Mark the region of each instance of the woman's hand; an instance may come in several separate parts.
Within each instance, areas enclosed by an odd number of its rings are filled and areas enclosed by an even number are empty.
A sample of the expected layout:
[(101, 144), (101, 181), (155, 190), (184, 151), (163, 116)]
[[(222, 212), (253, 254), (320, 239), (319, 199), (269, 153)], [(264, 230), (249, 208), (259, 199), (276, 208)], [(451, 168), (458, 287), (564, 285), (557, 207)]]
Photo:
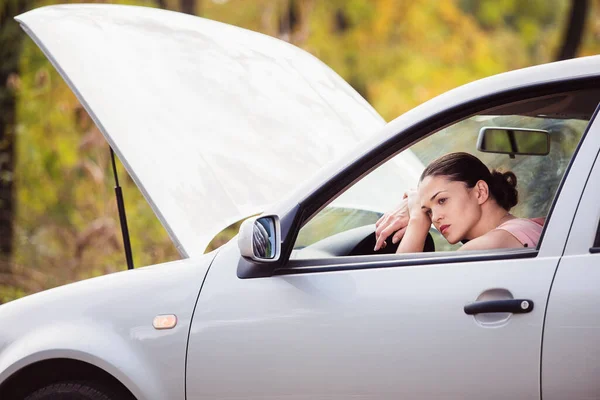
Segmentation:
[(431, 225), (431, 219), (427, 213), (421, 207), (421, 202), (418, 194), (416, 190), (411, 190), (404, 194), (407, 201), (407, 205), (410, 217), (412, 220), (422, 222), (428, 226)]
[(392, 243), (396, 243), (402, 239), (409, 221), (409, 203), (408, 194), (405, 192), (402, 202), (392, 210), (383, 215), (376, 223), (376, 242), (374, 250), (377, 251), (382, 248), (385, 248), (387, 244), (386, 239), (395, 232), (394, 236), (392, 238)]
[[(393, 234), (392, 243), (397, 243), (403, 238), (406, 233), (410, 223), (413, 231), (415, 230), (419, 232), (418, 237), (406, 244), (406, 249), (397, 249), (401, 251), (409, 250), (414, 252), (413, 247), (417, 246), (421, 242), (420, 233), (422, 230), (426, 234), (431, 224), (431, 220), (429, 216), (421, 207), (420, 199), (416, 190), (411, 190), (405, 193), (402, 202), (391, 211), (385, 214), (376, 222), (376, 242), (374, 250), (377, 251), (382, 248), (386, 248), (386, 239)], [(424, 243), (424, 236), (422, 240)]]

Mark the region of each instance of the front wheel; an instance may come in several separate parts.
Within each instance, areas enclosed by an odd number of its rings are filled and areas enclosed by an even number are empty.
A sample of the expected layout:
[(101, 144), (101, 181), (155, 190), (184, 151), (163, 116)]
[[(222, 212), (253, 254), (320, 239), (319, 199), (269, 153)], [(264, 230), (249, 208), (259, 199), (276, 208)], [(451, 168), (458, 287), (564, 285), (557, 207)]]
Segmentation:
[(25, 400), (124, 400), (129, 398), (121, 395), (98, 383), (87, 381), (77, 381), (67, 382), (69, 381), (50, 384), (37, 390), (26, 397)]

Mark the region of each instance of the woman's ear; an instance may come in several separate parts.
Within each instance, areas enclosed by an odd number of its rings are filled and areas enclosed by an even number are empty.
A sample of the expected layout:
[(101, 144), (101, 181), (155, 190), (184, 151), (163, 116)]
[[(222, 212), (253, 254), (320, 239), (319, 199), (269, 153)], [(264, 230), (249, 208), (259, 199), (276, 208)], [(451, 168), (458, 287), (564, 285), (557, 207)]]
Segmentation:
[(489, 188), (488, 184), (484, 181), (483, 180), (479, 180), (475, 185), (474, 189), (474, 193), (477, 199), (478, 203), (480, 205), (486, 202), (489, 198), (490, 197)]

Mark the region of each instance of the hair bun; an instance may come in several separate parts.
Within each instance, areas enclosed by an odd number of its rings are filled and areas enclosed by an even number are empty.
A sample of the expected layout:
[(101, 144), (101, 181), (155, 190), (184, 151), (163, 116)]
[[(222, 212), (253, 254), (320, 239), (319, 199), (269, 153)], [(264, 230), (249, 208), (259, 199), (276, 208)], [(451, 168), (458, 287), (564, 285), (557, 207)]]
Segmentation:
[(518, 203), (517, 178), (515, 174), (509, 171), (507, 172), (501, 172), (494, 169), (491, 173), (492, 181), (490, 187), (493, 196), (499, 205), (508, 211)]

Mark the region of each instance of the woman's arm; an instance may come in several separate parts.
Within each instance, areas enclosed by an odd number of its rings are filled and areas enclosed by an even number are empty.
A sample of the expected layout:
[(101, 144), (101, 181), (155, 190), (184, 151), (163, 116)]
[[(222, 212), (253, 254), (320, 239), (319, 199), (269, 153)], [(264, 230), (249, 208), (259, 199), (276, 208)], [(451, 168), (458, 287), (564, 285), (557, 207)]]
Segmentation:
[(399, 253), (407, 253), (422, 252), (423, 250), (426, 238), (431, 225), (431, 219), (427, 213), (421, 208), (421, 202), (417, 192), (413, 190), (407, 193), (407, 204), (409, 215), (409, 219), (404, 236), (396, 252)]
[(401, 240), (405, 232), (409, 221), (408, 200), (408, 196), (405, 192), (402, 202), (392, 210), (384, 214), (376, 223), (376, 242), (374, 250), (377, 251), (382, 248), (385, 248), (387, 244), (386, 239), (393, 234), (392, 241), (394, 244)]
[(401, 203), (393, 210), (387, 213), (376, 222), (376, 238), (375, 251), (386, 247), (386, 239), (393, 234), (392, 243), (396, 243), (401, 240), (400, 244), (396, 252), (399, 253), (422, 252), (431, 223), (430, 217), (421, 208), (420, 200), (416, 191), (412, 190), (405, 194)]
[(493, 230), (483, 235), (470, 241), (458, 249), (459, 251), (476, 250), (482, 250), (506, 248), (523, 248), (523, 244), (511, 234), (509, 232), (502, 230)]
[(411, 216), (403, 238), (396, 252), (397, 253), (409, 253), (422, 252), (425, 244), (425, 241), (431, 225), (431, 220), (426, 216), (417, 216), (413, 217)]

